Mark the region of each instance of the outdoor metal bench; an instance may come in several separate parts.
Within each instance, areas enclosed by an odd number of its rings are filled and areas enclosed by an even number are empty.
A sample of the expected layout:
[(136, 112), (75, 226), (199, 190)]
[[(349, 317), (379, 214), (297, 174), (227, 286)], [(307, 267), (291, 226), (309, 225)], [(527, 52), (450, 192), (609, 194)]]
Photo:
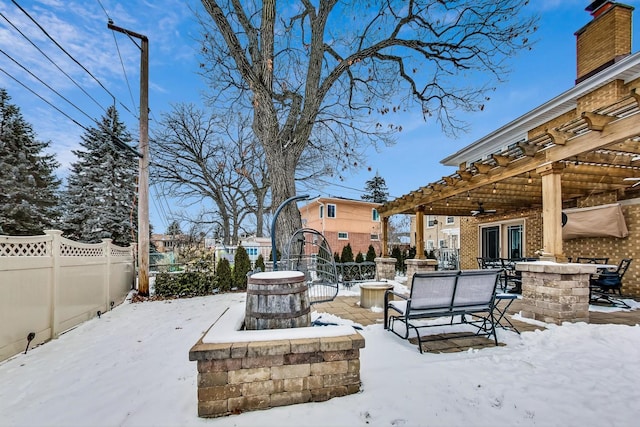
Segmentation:
[[(390, 290), (385, 293), (384, 312), (384, 321), (385, 329), (389, 330), (401, 338), (408, 339), (411, 330), (415, 331), (417, 337), (419, 350), (423, 352), (422, 347), (423, 339), (420, 335), (420, 329), (429, 327), (459, 324), (473, 325), (477, 331), (469, 336), (480, 336), (493, 337), (496, 345), (498, 345), (495, 329), (496, 319), (494, 314), (496, 289), (502, 269), (482, 269), (480, 270), (444, 271), (417, 273), (413, 276), (410, 295), (409, 296)], [(439, 318), (451, 318), (446, 323), (430, 322), (424, 321)], [(404, 325), (404, 333), (395, 330), (396, 320)], [(391, 300), (391, 295), (397, 298)]]

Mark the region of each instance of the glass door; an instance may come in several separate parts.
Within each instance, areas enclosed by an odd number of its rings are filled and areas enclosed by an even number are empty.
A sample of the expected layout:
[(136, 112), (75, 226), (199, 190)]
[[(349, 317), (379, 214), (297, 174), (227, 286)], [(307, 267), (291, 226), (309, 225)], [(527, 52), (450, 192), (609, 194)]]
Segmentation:
[(481, 228), (481, 256), (484, 258), (500, 258), (500, 226), (489, 226)]
[(507, 239), (508, 257), (512, 259), (522, 258), (523, 256), (522, 246), (523, 225), (511, 225), (507, 227)]

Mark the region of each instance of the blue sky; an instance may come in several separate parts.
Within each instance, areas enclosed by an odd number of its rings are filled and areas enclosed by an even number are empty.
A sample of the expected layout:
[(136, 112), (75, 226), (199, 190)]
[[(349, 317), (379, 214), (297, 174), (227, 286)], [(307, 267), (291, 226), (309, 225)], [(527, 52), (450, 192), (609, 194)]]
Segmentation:
[[(115, 98), (123, 119), (132, 133), (137, 134), (138, 124), (136, 117), (139, 106), (139, 50), (127, 36), (107, 30), (107, 15), (117, 25), (148, 36), (150, 45), (150, 88), (151, 128), (174, 103), (199, 101), (199, 93), (206, 88), (197, 73), (199, 27), (194, 18), (193, 10), (202, 11), (201, 3), (190, 0), (15, 0), (63, 47), (109, 90), (109, 94), (90, 76), (57, 48), (11, 0), (3, 0), (0, 4), (0, 13), (37, 45), (77, 82), (94, 100), (80, 90), (13, 28), (4, 18), (0, 17), (0, 62), (0, 67), (47, 99), (84, 126), (92, 126), (91, 118), (98, 119)], [(378, 173), (385, 179), (392, 197), (400, 196), (454, 172), (456, 168), (441, 166), (440, 160), (573, 86), (575, 78), (575, 32), (592, 19), (584, 9), (591, 0), (531, 0), (529, 10), (540, 15), (539, 31), (534, 36), (536, 43), (531, 51), (524, 51), (511, 60), (508, 81), (500, 85), (482, 112), (457, 115), (469, 124), (469, 132), (453, 139), (443, 134), (435, 122), (424, 122), (418, 112), (401, 117), (399, 123), (403, 128), (394, 146), (370, 152), (360, 171), (346, 176), (344, 181), (326, 185), (317, 194), (359, 199), (366, 181)], [(61, 176), (74, 158), (70, 150), (77, 148), (82, 129), (0, 71), (0, 86), (8, 90), (14, 104), (18, 105), (26, 120), (32, 124), (39, 139), (52, 141), (52, 148), (62, 166)], [(156, 231), (163, 232), (168, 224), (166, 216), (180, 208), (156, 194), (151, 188), (150, 219)], [(12, 61), (9, 57), (21, 64), (78, 107), (83, 113), (54, 94)], [(635, 17), (633, 35), (639, 34), (640, 21)], [(640, 0), (628, 0), (622, 2), (639, 8)]]

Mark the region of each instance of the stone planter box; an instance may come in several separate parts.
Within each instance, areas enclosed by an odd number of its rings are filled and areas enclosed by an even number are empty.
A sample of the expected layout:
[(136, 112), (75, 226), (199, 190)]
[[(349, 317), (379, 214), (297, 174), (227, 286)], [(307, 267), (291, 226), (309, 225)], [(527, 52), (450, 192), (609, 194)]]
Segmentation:
[(358, 392), (360, 388), (360, 370), (359, 349), (365, 346), (364, 338), (350, 326), (322, 326), (273, 330), (240, 330), (244, 316), (244, 305), (228, 309), (220, 318), (189, 351), (189, 360), (197, 361), (198, 377), (198, 416), (203, 417), (217, 417), (254, 410), (301, 403), (322, 401)]

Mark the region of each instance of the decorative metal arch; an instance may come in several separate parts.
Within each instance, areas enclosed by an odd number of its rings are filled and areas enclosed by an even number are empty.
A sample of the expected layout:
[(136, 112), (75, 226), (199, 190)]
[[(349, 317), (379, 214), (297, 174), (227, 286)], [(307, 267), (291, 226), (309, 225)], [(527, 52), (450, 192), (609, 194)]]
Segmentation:
[(304, 228), (295, 232), (290, 239), (286, 248), (283, 259), (287, 269), (304, 272), (308, 288), (310, 304), (314, 304), (333, 300), (337, 296), (339, 285), (337, 272), (332, 250), (322, 233), (310, 228)]

